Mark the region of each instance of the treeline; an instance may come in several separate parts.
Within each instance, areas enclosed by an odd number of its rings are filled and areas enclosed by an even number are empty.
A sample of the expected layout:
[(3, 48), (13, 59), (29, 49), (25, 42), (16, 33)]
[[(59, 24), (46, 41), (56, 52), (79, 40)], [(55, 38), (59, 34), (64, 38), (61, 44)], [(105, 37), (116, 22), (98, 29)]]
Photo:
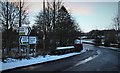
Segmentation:
[(96, 45), (100, 45), (104, 44), (106, 46), (110, 46), (112, 43), (113, 45), (118, 44), (115, 46), (120, 47), (119, 44), (120, 46), (120, 36), (117, 35), (120, 33), (120, 31), (119, 30), (111, 29), (109, 30), (93, 30), (88, 33), (86, 33), (87, 39), (96, 39), (94, 40), (95, 44)]
[[(38, 50), (41, 50), (43, 52), (51, 51), (56, 49), (57, 46), (65, 46), (73, 44), (75, 39), (79, 36), (80, 36), (80, 29), (78, 25), (74, 19), (65, 7), (62, 2), (58, 1), (60, 0), (56, 1), (55, 0), (52, 2), (43, 2), (43, 11), (40, 11), (38, 15), (37, 15), (35, 20), (35, 24), (32, 28), (31, 36), (32, 35), (38, 35), (39, 39), (38, 45), (37, 48), (43, 48)], [(44, 40), (45, 38), (45, 42)]]
[(18, 30), (19, 32), (19, 27), (20, 25), (18, 24), (23, 24), (28, 25), (29, 23), (28, 15), (26, 6), (25, 2), (10, 2), (5, 0), (1, 0), (3, 1), (0, 1), (0, 23), (2, 27), (2, 59), (3, 57), (2, 61), (3, 60), (8, 57), (11, 57), (13, 48), (16, 48), (17, 49), (16, 54), (14, 54), (15, 56), (18, 52), (19, 38)]

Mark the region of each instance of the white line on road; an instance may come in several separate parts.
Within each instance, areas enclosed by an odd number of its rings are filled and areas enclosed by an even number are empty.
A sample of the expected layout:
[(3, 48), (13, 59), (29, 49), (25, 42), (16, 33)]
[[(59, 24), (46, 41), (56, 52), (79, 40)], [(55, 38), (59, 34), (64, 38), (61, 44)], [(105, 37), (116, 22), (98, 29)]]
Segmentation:
[(87, 62), (92, 60), (97, 57), (98, 57), (99, 54), (101, 54), (101, 52), (97, 50), (96, 53), (97, 51), (97, 55), (90, 56), (90, 57), (84, 60), (80, 61), (71, 67), (66, 69), (65, 71), (77, 66), (81, 65), (82, 64), (87, 63)]
[(101, 52), (97, 50), (96, 53), (97, 51), (97, 55), (93, 55), (92, 58), (90, 55), (90, 57), (86, 59), (81, 61), (74, 65), (74, 67), (79, 65), (82, 64), (86, 63), (86, 62), (90, 61), (98, 56)]

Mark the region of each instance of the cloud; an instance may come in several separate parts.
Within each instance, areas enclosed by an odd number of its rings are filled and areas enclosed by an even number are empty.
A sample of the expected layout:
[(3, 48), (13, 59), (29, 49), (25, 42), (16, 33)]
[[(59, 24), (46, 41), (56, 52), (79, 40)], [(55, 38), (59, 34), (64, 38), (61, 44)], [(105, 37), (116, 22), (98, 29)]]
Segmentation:
[[(120, 0), (63, 0), (61, 1), (68, 2), (118, 2)], [(23, 0), (26, 2), (42, 2), (44, 0)], [(54, 0), (47, 0), (45, 1), (50, 1), (50, 2)], [(18, 0), (10, 0), (13, 1), (20, 1)], [(6, 1), (7, 1), (8, 0), (6, 0)]]
[(77, 14), (84, 15), (91, 15), (92, 13), (92, 11), (90, 7), (82, 6), (84, 7), (74, 8), (74, 11), (73, 12)]
[(65, 2), (118, 2), (120, 0), (62, 0)]
[(93, 11), (93, 10), (90, 6), (85, 4), (86, 3), (82, 3), (78, 2), (79, 3), (75, 2), (69, 2), (65, 3), (66, 6), (69, 11), (73, 14), (82, 15), (86, 15), (87, 16), (92, 15)]
[(34, 11), (38, 11), (42, 10), (42, 2), (29, 2), (29, 8), (30, 10), (28, 11), (33, 12)]

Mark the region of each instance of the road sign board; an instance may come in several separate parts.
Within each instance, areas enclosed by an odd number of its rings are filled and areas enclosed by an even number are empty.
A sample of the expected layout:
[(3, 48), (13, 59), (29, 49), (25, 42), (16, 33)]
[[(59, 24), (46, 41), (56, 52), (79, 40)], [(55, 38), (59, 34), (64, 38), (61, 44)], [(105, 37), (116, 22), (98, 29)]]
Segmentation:
[(31, 31), (31, 28), (27, 26), (24, 26), (20, 27), (19, 31), (19, 35), (29, 35)]
[(37, 44), (37, 37), (35, 36), (29, 36), (29, 44)]
[(28, 45), (29, 43), (29, 37), (27, 36), (20, 36), (19, 41), (20, 45)]
[(33, 44), (37, 44), (37, 36), (30, 36), (22, 35), (24, 36), (20, 36), (19, 41), (20, 45), (26, 45)]

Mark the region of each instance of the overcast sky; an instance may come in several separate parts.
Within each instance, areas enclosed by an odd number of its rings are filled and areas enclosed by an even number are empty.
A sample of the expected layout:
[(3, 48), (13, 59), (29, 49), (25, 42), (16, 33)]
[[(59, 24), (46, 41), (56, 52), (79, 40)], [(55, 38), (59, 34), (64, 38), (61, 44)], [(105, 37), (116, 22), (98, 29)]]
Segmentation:
[[(113, 21), (112, 20), (118, 13), (118, 2), (111, 2), (114, 0), (109, 0), (109, 2), (107, 2), (108, 0), (105, 2), (105, 0), (104, 1), (104, 2), (100, 1), (102, 2), (97, 2), (94, 0), (92, 1), (94, 2), (88, 2), (85, 0), (85, 2), (81, 2), (77, 0), (75, 1), (64, 2), (64, 5), (66, 8), (72, 15), (76, 21), (79, 25), (79, 27), (83, 30), (81, 31), (88, 32), (94, 29), (99, 29), (101, 30), (110, 28), (114, 27), (112, 25)], [(35, 16), (42, 8), (42, 2), (30, 2), (29, 5), (29, 11), (30, 15)], [(34, 17), (30, 17), (31, 24), (35, 24), (34, 23), (35, 18)]]
[(103, 30), (103, 29), (112, 28), (112, 21), (113, 23), (112, 19), (118, 14), (118, 3), (116, 2), (72, 2), (70, 3), (66, 3), (66, 5), (68, 8), (68, 10), (70, 10), (76, 20), (81, 28), (84, 32), (87, 32), (94, 29), (98, 29)]
[[(112, 25), (113, 21), (112, 20), (118, 13), (118, 1), (120, 0), (62, 0), (64, 3), (64, 5), (68, 11), (72, 14), (72, 18), (73, 16), (74, 18), (79, 25), (79, 27), (83, 30), (81, 31), (88, 32), (94, 29), (99, 29), (101, 30), (110, 28), (114, 27)], [(35, 17), (38, 13), (38, 12), (42, 10), (42, 1), (44, 0), (23, 0), (28, 2), (29, 13), (30, 17), (29, 16), (31, 25), (35, 24), (34, 23)], [(53, 0), (49, 0), (47, 1), (51, 1)]]

